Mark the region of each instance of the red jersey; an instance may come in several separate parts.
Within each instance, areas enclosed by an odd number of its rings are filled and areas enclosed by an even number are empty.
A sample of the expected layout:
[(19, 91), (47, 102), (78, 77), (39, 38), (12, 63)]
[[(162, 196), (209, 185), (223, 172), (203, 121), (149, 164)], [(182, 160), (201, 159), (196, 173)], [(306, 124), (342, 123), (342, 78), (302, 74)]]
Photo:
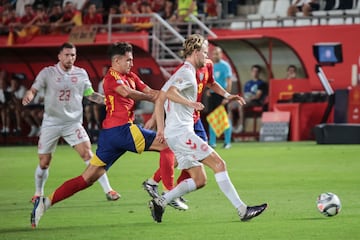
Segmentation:
[(88, 15), (90, 14), (85, 15), (83, 19), (83, 24), (87, 25), (96, 24), (103, 24), (103, 22), (102, 15), (98, 13), (93, 16)]
[[(213, 76), (213, 62), (209, 59), (207, 59), (205, 63), (205, 66), (199, 69), (197, 69), (196, 74), (196, 78), (198, 87), (197, 100), (199, 102), (201, 102), (204, 88), (209, 82), (209, 84), (213, 84), (215, 81), (215, 80)], [(194, 115), (193, 113), (194, 118), (194, 122), (197, 122), (200, 118), (200, 111), (194, 111)]]
[(103, 122), (103, 127), (105, 129), (123, 125), (130, 122), (133, 122), (134, 118), (135, 103), (134, 99), (123, 97), (115, 91), (117, 87), (122, 85), (126, 85), (131, 88), (139, 91), (143, 91), (147, 86), (135, 73), (131, 72), (127, 74), (121, 74), (112, 68), (111, 67), (104, 77), (103, 85), (105, 97), (106, 111), (106, 117)]
[(33, 18), (36, 16), (33, 14), (29, 15), (25, 15), (22, 17), (21, 17), (20, 21), (22, 24), (26, 24), (33, 20)]

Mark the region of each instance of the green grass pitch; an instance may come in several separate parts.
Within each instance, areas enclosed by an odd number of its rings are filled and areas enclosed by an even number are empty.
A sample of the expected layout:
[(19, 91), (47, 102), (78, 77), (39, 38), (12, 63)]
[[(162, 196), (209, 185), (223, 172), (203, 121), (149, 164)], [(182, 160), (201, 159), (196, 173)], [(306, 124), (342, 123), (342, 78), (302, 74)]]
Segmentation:
[[(34, 191), (34, 173), (37, 162), (36, 146), (10, 147), (0, 146), (0, 240), (7, 240), (48, 240), (52, 239), (57, 240), (146, 239), (166, 240), (189, 239), (214, 240), (242, 239), (246, 240), (261, 239), (289, 239), (293, 240), (318, 239), (360, 239), (360, 145), (318, 145), (314, 142), (261, 143), (234, 143), (231, 150), (217, 149), (220, 155), (226, 160), (229, 174), (243, 201), (250, 205), (268, 202), (270, 207), (259, 217), (245, 223), (239, 221), (236, 211), (218, 188), (211, 171), (207, 168), (208, 182), (206, 187), (185, 196), (190, 208), (186, 213), (167, 207), (161, 224), (153, 222), (147, 204), (150, 198), (142, 188), (141, 183), (152, 174), (158, 165), (158, 153), (147, 152), (140, 155), (128, 153), (118, 160), (108, 173), (112, 186), (121, 193), (122, 198), (115, 202), (108, 202), (98, 183), (66, 200), (55, 205), (44, 214), (37, 229), (31, 229), (29, 221), (32, 205), (29, 201)], [(55, 152), (50, 169), (50, 175), (45, 188), (46, 194), (50, 194), (54, 189), (66, 180), (80, 174), (85, 167), (76, 152), (67, 145), (60, 145)], [(317, 211), (315, 202), (318, 195), (327, 191), (336, 193), (342, 201), (342, 211), (336, 217), (325, 217)]]

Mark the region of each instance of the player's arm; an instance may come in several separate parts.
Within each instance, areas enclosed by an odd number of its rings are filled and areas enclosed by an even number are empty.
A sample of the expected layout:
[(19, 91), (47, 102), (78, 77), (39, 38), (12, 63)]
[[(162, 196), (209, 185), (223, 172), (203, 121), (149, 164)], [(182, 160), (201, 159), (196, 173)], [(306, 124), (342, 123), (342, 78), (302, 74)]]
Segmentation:
[(28, 90), (27, 90), (22, 100), (22, 104), (25, 105), (29, 104), (33, 99), (35, 96), (37, 92), (37, 89), (36, 89), (32, 87)]
[(238, 102), (242, 105), (246, 104), (245, 99), (238, 95), (235, 95), (231, 94), (223, 88), (216, 82), (209, 84), (206, 86), (216, 93), (222, 96), (229, 101), (240, 101)]
[(97, 92), (96, 93), (92, 87), (91, 87), (87, 89), (86, 89), (84, 93), (84, 97), (88, 99), (90, 101), (94, 102), (98, 104), (104, 104), (104, 96), (101, 94)]
[[(143, 100), (153, 102), (155, 101), (156, 97), (151, 91), (146, 91), (146, 90), (143, 92), (133, 89), (129, 87), (124, 84), (117, 86), (115, 90), (117, 93), (123, 97), (128, 98), (130, 98), (136, 101), (140, 101)], [(148, 88), (150, 87), (147, 87), (144, 89)]]
[(86, 97), (89, 100), (98, 104), (104, 104), (104, 96), (101, 94), (97, 92), (93, 92), (92, 94)]
[(194, 108), (194, 110), (201, 110), (205, 107), (204, 106), (201, 102), (194, 102), (189, 100), (181, 95), (179, 91), (175, 86), (171, 86), (166, 93), (166, 98), (174, 102), (184, 105)]
[(153, 96), (153, 101), (154, 103), (157, 98), (160, 91), (159, 90), (155, 90), (151, 88), (148, 86), (143, 89), (143, 93), (148, 94), (152, 96)]
[(157, 98), (155, 102), (155, 106), (153, 115), (156, 123), (157, 129), (157, 134), (156, 138), (159, 142), (163, 142), (164, 140), (164, 118), (165, 120), (164, 113), (164, 104), (166, 100), (166, 92), (160, 90)]

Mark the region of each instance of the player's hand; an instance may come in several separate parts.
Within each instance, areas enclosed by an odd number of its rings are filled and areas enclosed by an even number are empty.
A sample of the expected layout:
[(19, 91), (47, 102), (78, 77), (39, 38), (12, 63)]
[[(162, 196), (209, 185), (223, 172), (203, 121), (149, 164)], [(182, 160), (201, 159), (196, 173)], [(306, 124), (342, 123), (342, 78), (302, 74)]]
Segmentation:
[(191, 102), (190, 106), (191, 105), (192, 108), (193, 106), (194, 110), (199, 111), (203, 110), (204, 109), (204, 105), (200, 102)]
[(155, 117), (152, 116), (144, 125), (144, 128), (147, 129), (156, 129), (156, 121)]
[(238, 95), (233, 95), (232, 93), (227, 99), (227, 100), (232, 101), (238, 101), (240, 105), (245, 105), (246, 103), (245, 99), (242, 97)]
[(25, 95), (22, 100), (22, 104), (25, 105), (29, 104), (32, 100), (33, 100), (34, 96), (33, 92), (31, 90), (27, 90), (29, 91), (26, 91)]
[(229, 100), (224, 98), (221, 103), (222, 105), (226, 105), (229, 101)]
[(166, 143), (163, 130), (158, 130), (156, 134), (156, 140), (160, 143)]

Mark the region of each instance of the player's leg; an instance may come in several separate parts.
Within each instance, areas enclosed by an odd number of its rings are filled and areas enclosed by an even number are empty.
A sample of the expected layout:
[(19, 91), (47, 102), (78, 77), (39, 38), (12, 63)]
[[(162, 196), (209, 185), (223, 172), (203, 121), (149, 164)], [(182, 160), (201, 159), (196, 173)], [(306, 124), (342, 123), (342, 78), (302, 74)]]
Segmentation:
[[(64, 137), (67, 142), (78, 152), (80, 156), (84, 161), (86, 165), (89, 165), (90, 159), (92, 158), (93, 154), (91, 149), (91, 145), (89, 137), (86, 132), (84, 128), (80, 125), (77, 125), (77, 128), (73, 128), (73, 126), (68, 127), (71, 129), (66, 129), (66, 131), (69, 130), (73, 133), (77, 133), (76, 134), (72, 134), (65, 137)], [(112, 200), (113, 201), (117, 200), (122, 196), (114, 190), (113, 190), (110, 184), (108, 177), (106, 173), (104, 173), (104, 175), (99, 178), (98, 181), (103, 189), (107, 199), (111, 201)]]
[(56, 203), (66, 199), (78, 192), (85, 189), (90, 186), (101, 176), (106, 172), (104, 166), (98, 166), (90, 164), (83, 173), (83, 174), (77, 177), (71, 179), (65, 182), (59, 187), (48, 197), (40, 197), (36, 199), (33, 210), (31, 213), (31, 217), (30, 221), (33, 228), (37, 227), (40, 219), (46, 210)]
[(45, 195), (44, 194), (44, 187), (49, 175), (49, 168), (52, 156), (52, 155), (53, 154), (50, 153), (46, 154), (38, 154), (39, 159), (39, 163), (35, 170), (35, 191), (34, 195), (31, 200), (32, 203), (34, 203), (37, 197)]
[(168, 148), (166, 148), (162, 150), (161, 149), (160, 154), (159, 169), (157, 170), (153, 176), (153, 178), (150, 178), (143, 182), (143, 186), (150, 196), (155, 197), (159, 196), (157, 189), (158, 187), (158, 183), (162, 180), (164, 188), (164, 192), (165, 191), (171, 190), (174, 186), (174, 155), (172, 151)]
[(206, 182), (206, 175), (202, 165), (192, 167), (186, 170), (191, 177), (186, 179), (179, 183), (176, 187), (162, 195), (161, 197), (155, 198), (149, 201), (149, 206), (153, 219), (157, 222), (162, 222), (162, 216), (165, 210), (166, 205), (167, 205), (175, 199), (179, 199), (182, 196), (204, 186)]
[(40, 135), (38, 145), (38, 153), (39, 163), (35, 171), (35, 192), (33, 197), (31, 201), (34, 203), (37, 197), (44, 195), (44, 187), (49, 175), (49, 169), (52, 157), (52, 153), (55, 151), (58, 140), (60, 136), (60, 128), (56, 126), (57, 127), (49, 127), (43, 126), (43, 133)]
[(263, 204), (259, 206), (249, 207), (241, 200), (236, 190), (231, 181), (227, 171), (225, 162), (221, 158), (214, 150), (211, 154), (202, 161), (203, 164), (211, 168), (214, 172), (216, 181), (219, 187), (224, 194), (229, 200), (232, 204), (237, 210), (241, 220), (246, 221), (262, 213), (266, 208), (268, 204)]
[[(163, 211), (164, 213), (165, 206), (173, 200), (204, 186), (206, 182), (206, 175), (202, 165), (198, 160), (203, 159), (211, 153), (212, 149), (208, 147), (207, 143), (205, 142), (193, 132), (189, 132), (179, 136), (166, 139), (169, 146), (174, 152), (175, 156), (177, 160), (179, 169), (186, 169), (189, 174), (190, 174), (191, 178), (186, 179), (178, 184), (177, 186), (170, 191), (166, 193), (160, 198), (155, 198), (149, 202), (149, 206), (154, 220), (158, 222), (161, 222)], [(190, 146), (189, 142), (193, 143)]]
[[(195, 134), (201, 138), (204, 142), (208, 142), (208, 139), (207, 134), (201, 120), (199, 118), (194, 124), (194, 128)], [(189, 173), (185, 170), (182, 170), (180, 175), (179, 176), (177, 180), (177, 184), (178, 184), (182, 181), (191, 177)]]
[[(159, 183), (161, 180), (161, 171), (160, 167), (154, 172), (153, 177), (146, 179), (142, 184), (142, 185), (144, 189), (150, 196), (154, 198), (160, 196), (159, 194), (158, 187)], [(160, 162), (159, 165), (160, 166)]]

